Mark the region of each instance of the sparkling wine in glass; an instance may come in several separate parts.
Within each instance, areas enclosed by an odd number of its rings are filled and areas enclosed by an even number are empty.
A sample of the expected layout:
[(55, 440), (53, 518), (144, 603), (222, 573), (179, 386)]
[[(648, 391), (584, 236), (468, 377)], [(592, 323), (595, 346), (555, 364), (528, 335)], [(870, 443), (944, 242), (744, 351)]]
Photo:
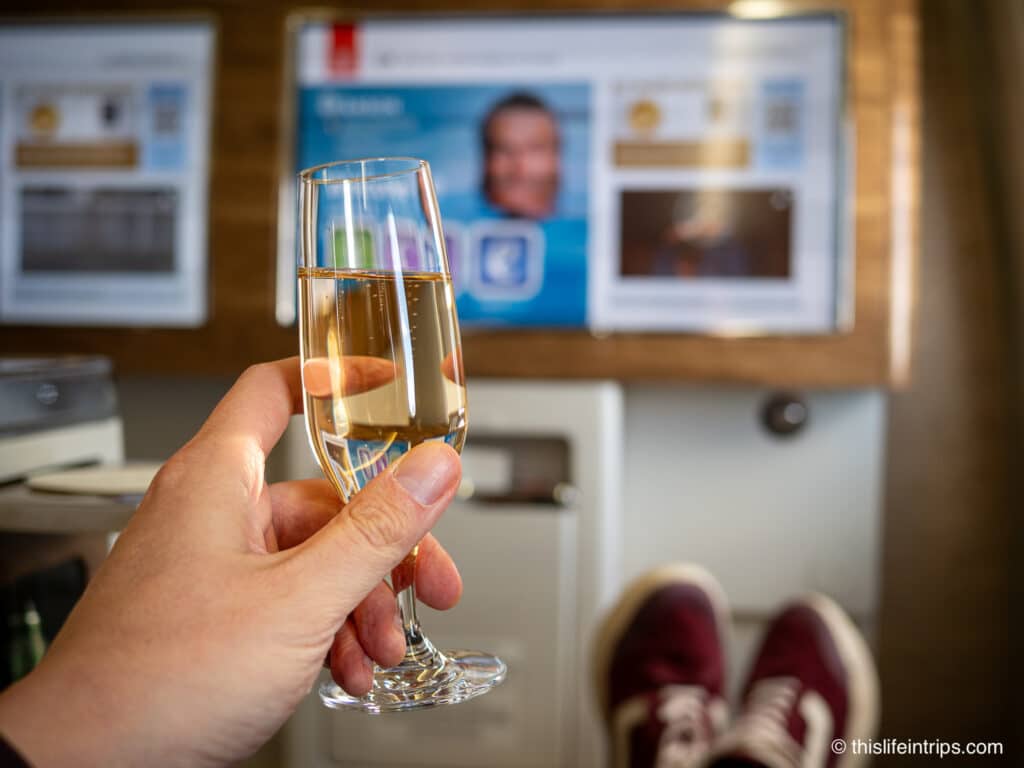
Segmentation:
[[(466, 393), (454, 297), (437, 201), (428, 163), (414, 158), (391, 157), (337, 162), (308, 169), (299, 173), (301, 262), (298, 269), (299, 317), (306, 424), (313, 449), (322, 470), (345, 502), (413, 447), (426, 441), (444, 441), (461, 452), (467, 428)], [(488, 691), (506, 677), (505, 663), (490, 654), (461, 650), (438, 650), (422, 632), (417, 617), (413, 578), (416, 549), (391, 573), (406, 640), (406, 655), (399, 665), (389, 669), (375, 668), (372, 690), (361, 698), (350, 695), (332, 681), (320, 685), (320, 697), (327, 706), (377, 713), (460, 702)]]

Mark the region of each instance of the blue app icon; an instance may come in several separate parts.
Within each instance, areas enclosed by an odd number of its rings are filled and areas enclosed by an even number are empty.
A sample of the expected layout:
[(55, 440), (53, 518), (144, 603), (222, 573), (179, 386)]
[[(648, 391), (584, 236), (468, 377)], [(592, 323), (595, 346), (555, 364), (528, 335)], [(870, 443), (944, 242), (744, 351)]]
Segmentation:
[(508, 301), (526, 301), (535, 296), (542, 286), (544, 275), (544, 238), (539, 228), (533, 222), (511, 222), (489, 221), (475, 227), (473, 255), (469, 289), (472, 294), (481, 299)]
[(527, 283), (527, 275), (528, 244), (526, 238), (521, 236), (490, 236), (481, 239), (480, 281), (484, 286), (500, 288), (519, 288)]

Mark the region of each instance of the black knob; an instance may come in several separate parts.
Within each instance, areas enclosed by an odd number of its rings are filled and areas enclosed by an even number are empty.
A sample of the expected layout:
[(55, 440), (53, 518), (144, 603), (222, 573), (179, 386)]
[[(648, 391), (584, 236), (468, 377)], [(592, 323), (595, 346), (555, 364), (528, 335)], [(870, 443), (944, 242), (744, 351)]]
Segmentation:
[(35, 398), (41, 405), (50, 406), (55, 405), (60, 396), (60, 392), (56, 384), (49, 382), (40, 383), (35, 392)]
[(776, 393), (767, 398), (761, 410), (761, 420), (763, 425), (771, 434), (781, 437), (788, 437), (796, 434), (804, 428), (809, 419), (809, 409), (805, 400), (802, 396), (792, 393)]

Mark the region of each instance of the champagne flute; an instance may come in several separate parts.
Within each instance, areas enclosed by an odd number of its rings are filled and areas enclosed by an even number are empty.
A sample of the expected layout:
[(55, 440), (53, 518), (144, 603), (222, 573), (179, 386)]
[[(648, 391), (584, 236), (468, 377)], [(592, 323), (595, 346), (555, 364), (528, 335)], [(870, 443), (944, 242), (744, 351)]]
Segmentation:
[[(298, 269), (300, 330), (306, 424), (312, 446), (322, 470), (346, 503), (387, 466), (421, 442), (444, 441), (460, 452), (466, 435), (466, 394), (455, 305), (439, 211), (428, 163), (414, 158), (392, 157), (337, 162), (306, 169), (299, 174), (301, 263)], [(372, 690), (362, 697), (352, 696), (332, 681), (320, 685), (319, 695), (326, 706), (378, 713), (460, 702), (484, 693), (504, 680), (507, 666), (495, 656), (473, 651), (439, 651), (422, 632), (415, 612), (415, 548), (391, 574), (406, 641), (406, 654), (400, 665), (386, 670), (375, 666)]]

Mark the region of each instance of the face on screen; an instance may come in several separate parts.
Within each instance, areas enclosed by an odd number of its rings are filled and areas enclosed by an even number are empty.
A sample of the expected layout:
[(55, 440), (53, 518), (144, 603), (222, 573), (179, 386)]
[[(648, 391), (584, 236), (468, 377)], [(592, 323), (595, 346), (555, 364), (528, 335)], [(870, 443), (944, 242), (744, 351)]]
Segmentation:
[(558, 127), (552, 114), (544, 108), (510, 107), (495, 112), (487, 122), (485, 128), (485, 193), (490, 203), (508, 214), (532, 218), (540, 218), (549, 215), (553, 209), (558, 189), (560, 168)]

